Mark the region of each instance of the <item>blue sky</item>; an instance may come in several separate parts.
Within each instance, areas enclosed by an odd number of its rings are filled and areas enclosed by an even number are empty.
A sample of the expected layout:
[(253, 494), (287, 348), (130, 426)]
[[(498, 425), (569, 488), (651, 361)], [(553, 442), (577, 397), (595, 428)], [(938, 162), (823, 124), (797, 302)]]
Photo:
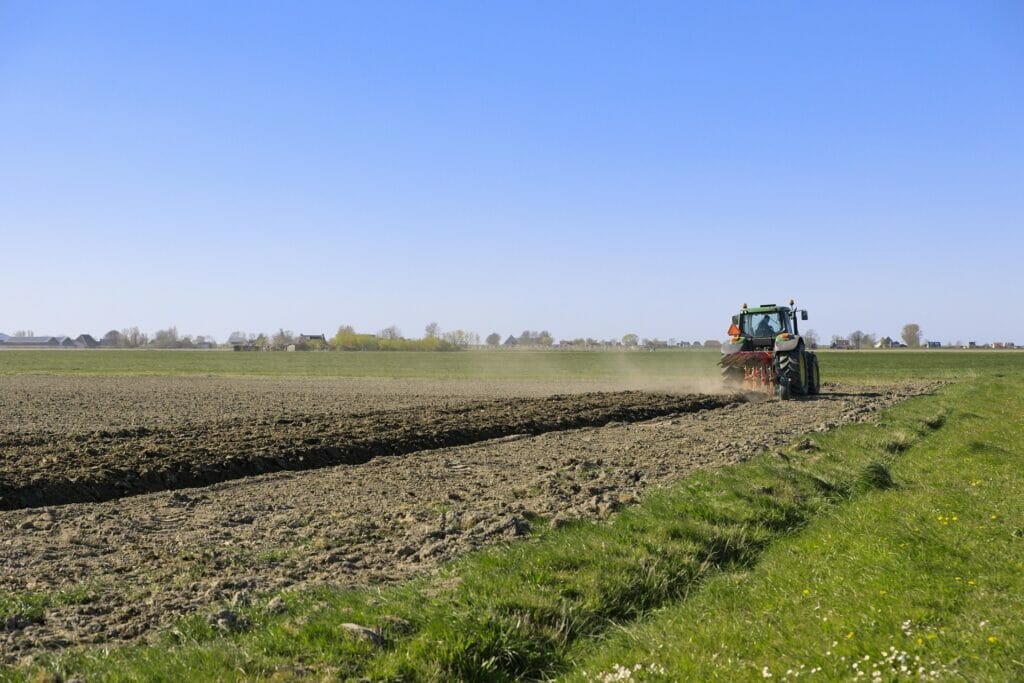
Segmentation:
[(0, 330), (74, 334), (137, 325), (148, 332), (174, 323), (182, 331), (225, 338), (231, 330), (328, 332), (344, 322), (370, 332), (394, 323), (413, 337), (430, 321), (481, 333), (547, 329), (559, 336), (721, 338), (738, 304), (798, 300), (823, 338), (857, 329), (896, 336), (904, 322), (918, 322), (929, 340), (1024, 341), (1024, 318), (1012, 314), (1024, 288), (1024, 3), (994, 3), (364, 2), (360, 3), (0, 2), (0, 271), (4, 278)]

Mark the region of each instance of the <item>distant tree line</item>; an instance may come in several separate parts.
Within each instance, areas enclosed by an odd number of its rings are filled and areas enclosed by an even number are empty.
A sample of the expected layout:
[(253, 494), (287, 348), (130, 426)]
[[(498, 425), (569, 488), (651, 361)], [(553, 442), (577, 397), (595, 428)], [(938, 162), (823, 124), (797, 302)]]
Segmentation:
[[(901, 341), (888, 336), (879, 337), (875, 334), (864, 332), (858, 329), (851, 332), (844, 338), (838, 335), (833, 335), (831, 342), (831, 348), (869, 349), (876, 348), (886, 349), (902, 347), (919, 348), (922, 344), (922, 332), (920, 326), (915, 323), (910, 323), (903, 326), (900, 336)], [(811, 338), (813, 342), (812, 346), (817, 346), (817, 336), (812, 330), (804, 334), (805, 340)]]
[(238, 331), (231, 334), (228, 344), (239, 350), (284, 351), (317, 351), (321, 350), (348, 351), (456, 351), (480, 345), (480, 338), (478, 334), (460, 329), (443, 332), (438, 323), (432, 322), (426, 326), (424, 336), (420, 338), (406, 338), (397, 326), (392, 325), (374, 333), (358, 332), (350, 325), (344, 324), (339, 326), (334, 336), (297, 334), (282, 328), (272, 335), (254, 334)]
[(98, 342), (99, 346), (114, 348), (165, 348), (169, 349), (210, 348), (216, 348), (217, 344), (212, 336), (202, 335), (193, 336), (189, 334), (180, 335), (174, 325), (165, 329), (157, 330), (151, 337), (134, 326), (120, 330), (111, 330), (104, 334)]

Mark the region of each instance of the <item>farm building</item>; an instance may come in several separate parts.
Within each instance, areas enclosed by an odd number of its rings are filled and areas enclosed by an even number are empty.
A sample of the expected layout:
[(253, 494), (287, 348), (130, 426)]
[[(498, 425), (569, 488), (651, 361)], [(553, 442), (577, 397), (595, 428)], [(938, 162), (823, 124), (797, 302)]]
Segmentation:
[(76, 348), (76, 341), (66, 336), (35, 336), (33, 337), (7, 337), (0, 341), (0, 346), (8, 347), (29, 348)]
[(81, 334), (74, 340), (77, 347), (82, 348), (95, 348), (99, 346), (99, 342), (95, 338), (88, 334)]

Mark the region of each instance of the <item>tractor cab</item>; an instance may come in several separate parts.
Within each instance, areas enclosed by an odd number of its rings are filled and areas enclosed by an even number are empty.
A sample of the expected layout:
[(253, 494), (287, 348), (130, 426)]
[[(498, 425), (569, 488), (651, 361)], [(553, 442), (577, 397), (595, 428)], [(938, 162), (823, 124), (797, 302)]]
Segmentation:
[(789, 316), (779, 311), (756, 313), (752, 312), (740, 316), (740, 330), (742, 336), (761, 338), (773, 338), (784, 331), (792, 334), (792, 326)]
[(729, 332), (731, 338), (736, 341), (743, 340), (748, 349), (772, 349), (778, 335), (786, 334), (789, 338), (798, 336), (797, 324), (795, 310), (785, 306), (767, 304), (762, 306), (747, 308), (745, 305), (740, 314), (733, 316), (732, 323)]

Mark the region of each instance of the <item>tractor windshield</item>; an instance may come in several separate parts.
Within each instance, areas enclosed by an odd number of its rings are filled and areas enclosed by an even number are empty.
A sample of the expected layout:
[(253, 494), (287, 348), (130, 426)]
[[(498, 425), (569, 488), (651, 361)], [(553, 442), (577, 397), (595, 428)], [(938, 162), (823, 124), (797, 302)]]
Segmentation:
[(786, 329), (781, 316), (776, 312), (770, 313), (752, 313), (743, 316), (742, 323), (742, 333), (747, 336), (763, 338), (766, 337), (774, 337)]

